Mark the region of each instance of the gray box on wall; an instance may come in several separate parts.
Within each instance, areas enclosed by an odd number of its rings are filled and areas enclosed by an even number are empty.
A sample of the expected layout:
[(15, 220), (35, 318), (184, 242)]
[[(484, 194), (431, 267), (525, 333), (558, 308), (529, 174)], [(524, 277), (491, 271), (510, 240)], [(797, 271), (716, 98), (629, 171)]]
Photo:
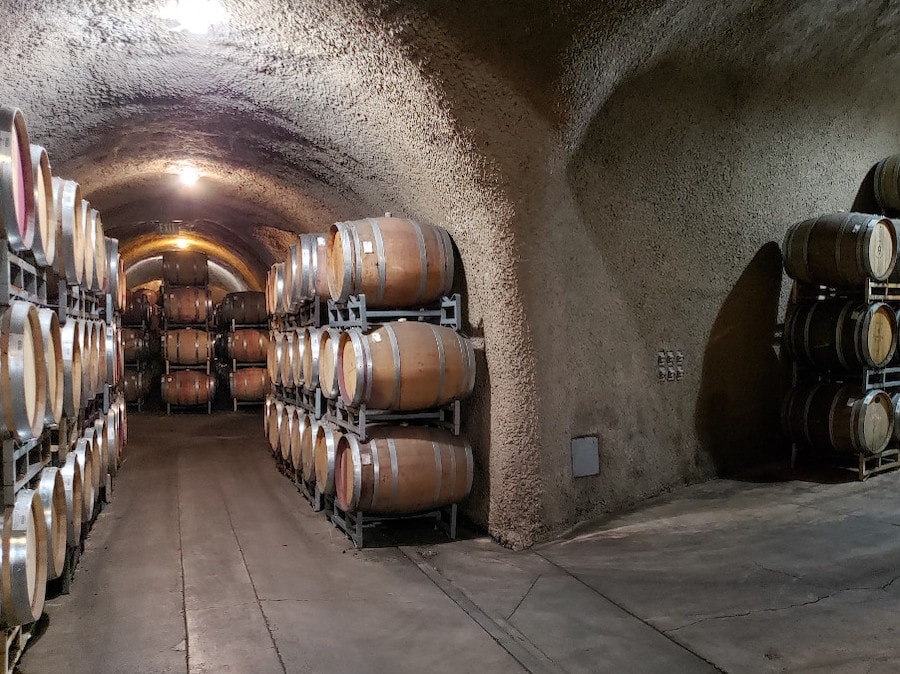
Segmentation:
[(597, 436), (587, 436), (585, 437), (576, 437), (571, 440), (571, 449), (573, 476), (575, 478), (599, 474), (599, 445)]

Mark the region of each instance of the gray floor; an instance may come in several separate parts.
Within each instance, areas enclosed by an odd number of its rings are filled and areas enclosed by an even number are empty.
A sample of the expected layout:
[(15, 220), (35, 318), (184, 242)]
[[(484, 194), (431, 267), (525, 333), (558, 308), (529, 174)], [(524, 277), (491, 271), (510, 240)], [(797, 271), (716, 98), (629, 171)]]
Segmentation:
[(864, 484), (712, 482), (651, 501), (635, 513), (602, 522), (526, 552), (512, 553), (481, 537), (449, 543), (414, 528), (402, 532), (420, 544), (356, 550), (278, 474), (264, 444), (257, 414), (219, 414), (211, 417), (132, 415), (128, 460), (116, 485), (114, 502), (101, 515), (88, 540), (71, 594), (47, 602), (48, 630), (28, 648), (19, 670), (25, 673), (189, 672), (611, 672), (798, 671), (893, 672), (900, 670), (900, 646), (894, 641), (900, 620), (900, 526), (898, 474), (881, 475)]

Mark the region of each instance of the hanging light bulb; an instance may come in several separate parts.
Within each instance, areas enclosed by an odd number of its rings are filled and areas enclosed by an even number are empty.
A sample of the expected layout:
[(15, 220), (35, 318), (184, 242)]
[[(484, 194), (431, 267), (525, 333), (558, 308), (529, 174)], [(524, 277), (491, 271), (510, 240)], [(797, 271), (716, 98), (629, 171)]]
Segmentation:
[(198, 182), (200, 175), (199, 169), (191, 164), (186, 164), (178, 167), (178, 174), (181, 182), (187, 186), (193, 186)]
[(161, 18), (173, 21), (177, 24), (173, 29), (184, 31), (198, 35), (206, 35), (212, 26), (226, 22), (229, 17), (217, 0), (171, 0), (158, 12)]
[(190, 247), (190, 241), (183, 237), (178, 237), (175, 242), (176, 246), (180, 249), (185, 249)]

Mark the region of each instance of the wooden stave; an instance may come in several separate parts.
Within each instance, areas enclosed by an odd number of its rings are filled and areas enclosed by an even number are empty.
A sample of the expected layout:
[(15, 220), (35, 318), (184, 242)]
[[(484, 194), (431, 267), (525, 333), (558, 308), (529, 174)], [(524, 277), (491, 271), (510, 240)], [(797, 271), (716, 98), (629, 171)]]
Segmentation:
[(209, 322), (212, 312), (212, 303), (209, 291), (206, 287), (184, 286), (166, 287), (164, 301), (166, 314), (169, 321), (180, 324), (205, 325)]
[[(342, 510), (376, 514), (409, 514), (426, 511), (461, 501), (471, 492), (474, 471), (472, 449), (463, 437), (455, 436), (444, 430), (425, 426), (380, 426), (372, 429), (368, 442), (363, 443), (357, 436), (350, 434), (342, 436), (338, 443), (336, 459), (335, 482), (336, 501)], [(430, 477), (434, 477), (436, 484), (431, 486), (430, 499), (427, 488), (420, 485)], [(441, 467), (429, 473), (425, 470), (439, 461)], [(444, 476), (452, 473), (454, 479), (445, 485)], [(444, 467), (445, 447), (449, 466)]]
[(64, 465), (59, 469), (62, 477), (66, 496), (66, 506), (67, 546), (74, 547), (80, 543), (81, 534), (82, 516), (84, 507), (83, 502), (83, 481), (80, 463), (74, 453), (70, 452), (67, 456)]
[(38, 265), (52, 268), (56, 258), (57, 238), (57, 222), (55, 204), (52, 185), (52, 179), (48, 154), (43, 147), (31, 144), (30, 149), (34, 198), (34, 221), (32, 226), (34, 231), (34, 238), (30, 249)]
[(425, 305), (450, 292), (455, 271), (452, 243), (448, 233), (443, 228), (420, 224), (412, 219), (387, 217), (336, 223), (330, 228), (327, 243), (327, 281), (331, 298), (338, 302), (346, 302), (350, 295), (366, 294), (367, 307), (400, 307)]
[[(834, 383), (814, 383), (796, 387), (787, 394), (782, 407), (782, 426), (787, 435), (796, 442), (813, 448), (827, 448), (839, 453), (856, 453), (870, 455), (878, 455), (886, 448), (893, 434), (894, 422), (890, 397), (881, 390), (858, 392), (854, 386)], [(887, 406), (891, 413), (888, 429), (882, 441), (874, 447), (865, 446), (864, 419), (863, 412), (868, 405), (877, 403)], [(848, 430), (847, 437), (836, 436), (835, 429), (841, 433)]]
[(83, 376), (82, 369), (80, 329), (75, 321), (70, 320), (63, 325), (61, 330), (64, 380), (63, 411), (66, 416), (73, 418), (77, 415), (81, 407), (82, 393), (82, 382)]
[(266, 362), (268, 356), (269, 334), (266, 330), (251, 328), (245, 328), (229, 332), (227, 339), (227, 349), (229, 358), (240, 363), (257, 363)]
[[(0, 426), (4, 433), (23, 441), (38, 437), (43, 430), (47, 397), (46, 366), (43, 360), (44, 347), (40, 322), (37, 308), (30, 303), (15, 300), (0, 315), (0, 352), (4, 361), (1, 367), (4, 375), (0, 380), (0, 384), (3, 388), (1, 399), (3, 413), (0, 417)], [(29, 367), (34, 376), (34, 395), (28, 395), (28, 375)], [(31, 364), (26, 369), (26, 359)], [(32, 339), (25, 337), (30, 333)]]
[[(879, 280), (887, 279), (896, 265), (898, 251), (896, 230), (891, 220), (880, 216), (860, 213), (847, 212), (828, 214), (796, 223), (787, 229), (782, 246), (785, 272), (792, 278), (808, 284), (838, 287), (855, 287), (863, 285), (869, 277)], [(893, 249), (885, 274), (875, 274), (866, 255), (875, 224), (884, 227), (891, 236)], [(852, 268), (840, 268), (840, 260), (855, 260), (858, 264)]]
[[(188, 406), (205, 405), (215, 397), (216, 377), (197, 370), (180, 370), (161, 376), (161, 385), (162, 399), (164, 403), (181, 406)], [(180, 394), (185, 391), (192, 391), (196, 394), (192, 397), (189, 397), (187, 401), (183, 400)], [(178, 394), (176, 398), (171, 396), (172, 392)]]
[[(357, 407), (364, 402), (372, 409), (411, 411), (439, 406), (469, 396), (475, 388), (476, 362), (472, 342), (450, 328), (415, 322), (384, 323), (367, 335), (354, 328), (341, 333), (337, 371), (341, 397), (346, 406)], [(408, 366), (416, 361), (436, 365), (436, 371)], [(420, 349), (423, 344), (436, 349), (433, 355)], [(429, 391), (433, 391), (433, 398), (421, 397)]]
[[(40, 617), (44, 604), (47, 576), (47, 533), (40, 496), (32, 489), (23, 489), (16, 496), (14, 505), (4, 509), (2, 527), (2, 561), (0, 572), (2, 588), (0, 592), (0, 622), (6, 627), (33, 622)], [(33, 544), (34, 558), (32, 562), (28, 562), (29, 549)]]
[(206, 364), (211, 358), (212, 343), (208, 331), (191, 328), (182, 328), (166, 331), (163, 338), (165, 356), (168, 361), (175, 364), (192, 365)]
[[(30, 143), (23, 115), (19, 109), (11, 106), (0, 106), (0, 163), (11, 168), (0, 172), (0, 222), (9, 246), (15, 252), (27, 251), (31, 249), (34, 237), (34, 188), (30, 152)], [(16, 193), (20, 198), (20, 209), (16, 208)]]
[(65, 381), (61, 331), (57, 312), (48, 308), (38, 308), (38, 317), (41, 326), (45, 357), (47, 383), (46, 387), (47, 397), (45, 407), (44, 425), (58, 424), (63, 415)]
[[(897, 347), (898, 333), (897, 317), (893, 309), (885, 303), (861, 304), (855, 301), (837, 300), (817, 300), (817, 301), (795, 303), (788, 311), (783, 332), (783, 344), (793, 360), (818, 368), (852, 371), (867, 367), (883, 367), (893, 359)], [(877, 361), (868, 350), (868, 330), (875, 312), (887, 312), (894, 331), (887, 357)]]
[(81, 203), (82, 201), (80, 184), (54, 177), (52, 181), (57, 218), (57, 268), (59, 276), (71, 284), (82, 285), (84, 281), (83, 252), (84, 245)]
[(163, 281), (167, 284), (179, 286), (207, 286), (209, 282), (208, 256), (204, 253), (192, 251), (167, 251), (162, 254), (162, 273)]
[[(239, 401), (252, 402), (256, 402), (263, 401), (269, 386), (268, 374), (265, 368), (257, 367), (259, 368), (240, 368), (231, 372), (229, 378), (231, 397)], [(250, 383), (257, 377), (259, 381), (259, 386), (250, 387)]]
[(52, 580), (59, 577), (64, 570), (66, 555), (67, 527), (67, 510), (65, 485), (59, 468), (47, 466), (41, 472), (36, 491), (41, 499), (47, 534), (47, 580)]
[(337, 446), (342, 434), (339, 429), (326, 422), (320, 422), (316, 432), (314, 457), (316, 484), (320, 492), (325, 495), (332, 495), (335, 490), (334, 480), (335, 476), (335, 462)]
[(324, 397), (330, 399), (336, 399), (340, 394), (338, 370), (341, 331), (333, 328), (323, 327), (319, 340), (318, 375), (318, 382)]

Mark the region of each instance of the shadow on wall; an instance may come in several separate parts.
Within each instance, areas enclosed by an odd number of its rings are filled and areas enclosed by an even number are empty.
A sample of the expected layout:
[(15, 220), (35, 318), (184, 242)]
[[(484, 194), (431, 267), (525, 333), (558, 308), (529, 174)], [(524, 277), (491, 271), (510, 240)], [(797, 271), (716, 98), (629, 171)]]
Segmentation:
[(695, 425), (701, 448), (712, 461), (719, 475), (728, 474), (785, 457), (788, 451), (788, 444), (780, 429), (780, 407), (786, 387), (785, 371), (774, 348), (774, 340), (782, 282), (782, 258), (779, 246), (770, 241), (757, 251), (728, 295), (713, 324), (704, 354), (700, 386), (695, 413)]
[(876, 214), (880, 214), (883, 210), (878, 204), (875, 196), (874, 183), (875, 170), (877, 165), (873, 165), (867, 173), (860, 186), (851, 208), (853, 212)]

